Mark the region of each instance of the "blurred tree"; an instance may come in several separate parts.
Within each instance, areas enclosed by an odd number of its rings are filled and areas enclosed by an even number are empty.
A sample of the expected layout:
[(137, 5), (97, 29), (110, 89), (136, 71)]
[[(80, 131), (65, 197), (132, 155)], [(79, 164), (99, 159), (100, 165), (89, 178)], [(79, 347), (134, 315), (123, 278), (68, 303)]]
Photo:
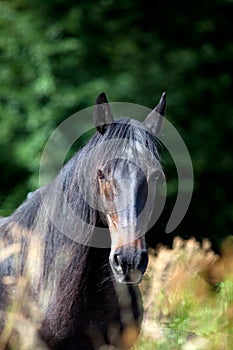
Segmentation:
[(169, 242), (174, 235), (205, 237), (211, 237), (214, 242), (232, 233), (233, 205), (231, 200), (232, 186), (232, 132), (233, 126), (231, 94), (232, 88), (233, 29), (231, 16), (233, 4), (232, 0), (198, 1), (192, 4), (182, 1), (166, 0), (160, 3), (147, 1), (137, 2), (130, 0), (99, 0), (95, 1), (53, 0), (42, 2), (35, 0), (13, 0), (1, 3), (0, 22), (0, 103), (0, 154), (1, 178), (0, 185), (1, 215), (9, 214), (23, 199), (27, 192), (38, 186), (38, 169), (41, 153), (49, 135), (60, 122), (73, 113), (94, 103), (96, 95), (103, 90), (107, 92), (110, 101), (127, 101), (153, 107), (163, 90), (168, 90), (168, 104), (167, 117), (177, 128), (190, 150), (195, 172), (195, 190), (191, 207), (183, 222), (172, 235), (164, 236), (164, 228), (175, 200), (176, 182), (176, 173), (170, 157), (165, 156), (165, 169), (168, 183), (169, 195), (165, 212), (154, 229), (149, 233), (149, 242), (153, 245), (160, 241)]

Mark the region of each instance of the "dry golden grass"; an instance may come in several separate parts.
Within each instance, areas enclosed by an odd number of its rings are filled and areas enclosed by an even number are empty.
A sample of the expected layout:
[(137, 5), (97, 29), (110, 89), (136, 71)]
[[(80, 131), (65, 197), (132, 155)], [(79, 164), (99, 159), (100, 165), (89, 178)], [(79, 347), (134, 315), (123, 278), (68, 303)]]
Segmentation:
[(233, 246), (233, 239), (227, 239), (222, 247), (221, 258), (212, 252), (210, 244), (206, 239), (201, 246), (194, 238), (186, 241), (176, 237), (172, 250), (162, 246), (156, 251), (151, 251), (148, 272), (144, 279), (142, 287), (145, 311), (141, 337), (139, 343), (135, 346), (134, 350), (152, 350), (156, 349), (169, 350), (173, 349), (192, 350), (204, 349), (213, 350), (233, 350)]
[[(0, 335), (0, 350), (3, 350), (7, 347), (14, 350), (47, 350), (47, 348), (38, 336), (37, 332), (41, 324), (41, 319), (39, 310), (37, 305), (33, 299), (32, 293), (30, 287), (29, 280), (33, 280), (29, 276), (34, 273), (30, 264), (27, 264), (26, 272), (25, 275), (17, 278), (11, 275), (1, 277), (1, 281), (5, 286), (6, 290), (10, 291), (8, 298), (8, 305), (5, 311), (0, 311), (1, 320), (4, 319), (4, 325)], [(20, 243), (15, 243), (4, 247), (0, 247), (0, 264), (6, 259), (14, 256), (17, 263), (17, 255), (20, 254), (21, 248)], [(28, 256), (30, 261), (35, 261), (34, 259), (38, 254), (38, 247), (40, 247), (37, 241), (32, 240), (29, 246)]]

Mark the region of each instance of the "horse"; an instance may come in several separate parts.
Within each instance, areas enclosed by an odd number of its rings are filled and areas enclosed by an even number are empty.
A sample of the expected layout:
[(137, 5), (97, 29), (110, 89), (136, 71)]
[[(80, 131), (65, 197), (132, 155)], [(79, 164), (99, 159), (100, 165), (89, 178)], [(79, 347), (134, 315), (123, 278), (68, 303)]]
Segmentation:
[[(35, 349), (71, 350), (130, 349), (139, 335), (143, 314), (142, 300), (139, 285), (148, 265), (148, 252), (145, 240), (145, 235), (156, 197), (156, 182), (163, 173), (156, 137), (160, 131), (166, 105), (166, 93), (163, 94), (158, 104), (142, 122), (123, 117), (115, 121), (105, 93), (101, 93), (97, 98), (94, 110), (95, 133), (91, 138), (64, 166), (53, 181), (30, 194), (25, 202), (10, 216), (0, 219), (0, 309), (1, 349)], [(31, 331), (33, 335), (33, 345), (26, 346), (26, 339)], [(97, 244), (103, 238), (103, 247)]]

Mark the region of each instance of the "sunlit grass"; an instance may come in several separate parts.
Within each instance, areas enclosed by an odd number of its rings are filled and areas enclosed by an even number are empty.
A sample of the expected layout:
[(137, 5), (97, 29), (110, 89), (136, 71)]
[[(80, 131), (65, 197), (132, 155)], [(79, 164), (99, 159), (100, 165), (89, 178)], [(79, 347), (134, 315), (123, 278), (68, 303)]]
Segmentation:
[(162, 350), (200, 350), (204, 349), (213, 350), (232, 350), (233, 338), (233, 251), (232, 240), (227, 240), (222, 247), (222, 256), (220, 260), (211, 250), (209, 244), (206, 240), (201, 247), (194, 239), (185, 242), (176, 238), (172, 251), (161, 246), (157, 255), (151, 256), (147, 279), (143, 284), (144, 294), (145, 314), (141, 337), (133, 350), (155, 349)]

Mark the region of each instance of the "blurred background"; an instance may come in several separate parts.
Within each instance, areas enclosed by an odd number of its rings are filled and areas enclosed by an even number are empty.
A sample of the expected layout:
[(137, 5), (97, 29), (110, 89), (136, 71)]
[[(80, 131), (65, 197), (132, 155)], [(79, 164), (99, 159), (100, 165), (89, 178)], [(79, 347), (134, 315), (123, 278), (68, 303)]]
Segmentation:
[(233, 0), (196, 1), (192, 2), (166, 0), (162, 1), (106, 0), (87, 1), (67, 0), (13, 0), (1, 2), (0, 23), (0, 215), (9, 215), (25, 198), (27, 193), (37, 188), (40, 158), (47, 139), (56, 126), (72, 114), (79, 110), (93, 105), (98, 94), (105, 90), (110, 101), (130, 102), (153, 108), (163, 91), (167, 91), (167, 117), (177, 129), (188, 147), (194, 165), (195, 185), (193, 198), (186, 217), (172, 234), (165, 234), (165, 227), (176, 199), (177, 175), (172, 159), (164, 152), (163, 165), (167, 180), (168, 196), (165, 209), (158, 222), (148, 234), (148, 244), (153, 247), (158, 243), (171, 244), (173, 237), (180, 236), (184, 238), (195, 237), (199, 240), (208, 237), (217, 251), (222, 239), (233, 233), (233, 161), (232, 157), (233, 141), (232, 75), (233, 67), (233, 28), (232, 24)]

